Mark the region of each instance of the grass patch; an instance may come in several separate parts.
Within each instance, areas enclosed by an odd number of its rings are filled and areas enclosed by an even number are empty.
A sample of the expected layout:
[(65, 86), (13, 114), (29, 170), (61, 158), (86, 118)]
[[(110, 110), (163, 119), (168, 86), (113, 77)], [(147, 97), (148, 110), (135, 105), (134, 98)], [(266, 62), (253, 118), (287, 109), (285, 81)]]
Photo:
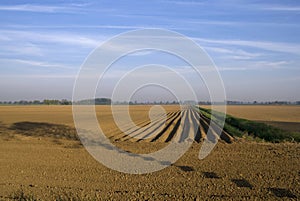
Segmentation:
[(241, 137), (245, 135), (249, 135), (258, 138), (262, 139), (269, 142), (274, 142), (293, 141), (300, 142), (300, 132), (291, 132), (263, 123), (234, 117), (226, 114), (226, 116), (222, 113), (214, 111), (212, 115), (212, 109), (207, 109), (198, 107), (201, 114), (220, 125), (221, 119), (225, 118), (224, 130), (228, 133), (233, 136)]

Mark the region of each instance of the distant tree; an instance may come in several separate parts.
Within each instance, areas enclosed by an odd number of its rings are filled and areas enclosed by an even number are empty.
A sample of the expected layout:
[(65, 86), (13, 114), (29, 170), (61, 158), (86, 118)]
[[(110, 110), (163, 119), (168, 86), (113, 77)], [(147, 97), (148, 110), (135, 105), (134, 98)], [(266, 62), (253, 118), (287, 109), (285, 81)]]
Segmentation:
[(24, 100), (22, 100), (18, 102), (20, 103), (18, 104), (23, 105), (28, 105), (28, 101)]
[(46, 99), (43, 101), (43, 104), (48, 105), (50, 105), (50, 100)]
[(94, 101), (95, 105), (110, 105), (112, 101), (110, 100), (112, 99), (106, 98), (96, 98)]
[(50, 103), (52, 105), (59, 105), (60, 101), (58, 100), (51, 100)]
[(61, 105), (71, 105), (72, 104), (71, 101), (66, 100), (68, 99), (62, 99), (60, 102)]
[(32, 104), (37, 105), (41, 104), (42, 103), (38, 100), (34, 100), (32, 103)]

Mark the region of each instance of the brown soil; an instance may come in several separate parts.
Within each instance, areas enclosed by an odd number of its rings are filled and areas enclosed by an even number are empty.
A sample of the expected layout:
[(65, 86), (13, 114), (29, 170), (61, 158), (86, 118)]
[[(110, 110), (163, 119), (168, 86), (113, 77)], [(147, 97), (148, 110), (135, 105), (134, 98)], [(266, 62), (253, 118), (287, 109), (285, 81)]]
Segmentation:
[(260, 121), (260, 122), (268, 124), (272, 126), (277, 127), (281, 129), (293, 132), (300, 132), (300, 122), (288, 122), (272, 121)]
[[(163, 200), (193, 200), (197, 199), (202, 200), (208, 199), (227, 200), (259, 199), (266, 200), (284, 199), (288, 200), (292, 199), (297, 200), (300, 196), (300, 145), (296, 143), (282, 143), (276, 144), (251, 142), (240, 139), (230, 144), (221, 140), (209, 156), (202, 160), (197, 159), (202, 143), (194, 143), (187, 153), (174, 164), (167, 168), (157, 172), (141, 175), (133, 175), (116, 172), (102, 165), (92, 158), (76, 139), (72, 119), (71, 108), (66, 106), (39, 106), (37, 107), (0, 107), (0, 200), (30, 198), (49, 200), (66, 200), (75, 199), (93, 200), (97, 199), (128, 200), (138, 199)], [(111, 139), (118, 146), (137, 153), (148, 152), (165, 146), (166, 142), (162, 140), (136, 142), (131, 140), (121, 141)], [(107, 106), (97, 107), (99, 121), (107, 129), (114, 128)], [(147, 119), (147, 112), (150, 107), (137, 107), (132, 107), (132, 118), (139, 123), (143, 119)], [(166, 110), (171, 113), (177, 110), (174, 106), (169, 106)], [(163, 135), (158, 139), (167, 139), (167, 136)]]

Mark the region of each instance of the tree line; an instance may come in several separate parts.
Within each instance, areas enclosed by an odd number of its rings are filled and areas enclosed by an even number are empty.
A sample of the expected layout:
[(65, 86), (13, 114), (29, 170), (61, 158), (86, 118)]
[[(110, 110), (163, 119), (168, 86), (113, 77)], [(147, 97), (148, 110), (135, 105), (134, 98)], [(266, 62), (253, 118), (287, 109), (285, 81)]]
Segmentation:
[[(14, 101), (0, 101), (0, 105), (70, 105), (74, 104), (81, 105), (112, 105), (110, 104), (117, 105), (171, 105), (188, 104), (197, 105), (195, 104), (202, 105), (223, 104), (226, 102), (216, 102), (204, 101), (200, 101), (197, 103), (193, 101), (149, 101), (145, 102), (133, 101), (126, 102), (128, 101), (112, 101), (111, 99), (107, 98), (97, 98), (93, 99), (90, 99), (82, 100), (74, 102), (71, 101), (66, 99), (59, 100), (55, 99), (35, 100), (31, 101), (26, 100)], [(236, 101), (226, 101), (227, 106), (228, 105), (300, 105), (300, 101), (290, 102), (292, 101), (268, 101), (264, 102), (254, 101), (250, 102)]]
[(66, 99), (59, 100), (53, 99), (46, 99), (42, 101), (40, 100), (36, 100), (30, 101), (26, 100), (14, 101), (0, 101), (0, 104), (3, 105), (72, 105), (72, 101), (70, 101)]

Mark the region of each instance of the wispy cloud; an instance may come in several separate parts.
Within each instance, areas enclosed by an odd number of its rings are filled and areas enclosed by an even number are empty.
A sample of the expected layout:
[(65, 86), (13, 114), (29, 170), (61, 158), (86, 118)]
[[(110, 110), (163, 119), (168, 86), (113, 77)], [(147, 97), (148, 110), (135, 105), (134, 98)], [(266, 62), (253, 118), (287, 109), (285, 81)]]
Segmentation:
[(248, 61), (245, 63), (236, 64), (230, 65), (227, 64), (218, 66), (218, 69), (221, 71), (253, 71), (278, 70), (300, 70), (297, 66), (295, 66), (293, 62), (284, 60), (278, 61), (271, 61), (265, 60), (261, 60), (259, 61)]
[(39, 4), (25, 4), (5, 5), (1, 5), (0, 7), (0, 11), (5, 11), (24, 12), (28, 12), (47, 13), (72, 13), (76, 14), (81, 13), (85, 13), (87, 7), (91, 5), (91, 3), (70, 3), (68, 4), (55, 5)]
[(142, 51), (138, 51), (128, 54), (128, 56), (142, 56), (149, 55), (154, 53), (154, 51), (150, 50), (144, 50)]
[(194, 24), (205, 25), (232, 25), (230, 26), (235, 25), (245, 25), (245, 22), (231, 21), (224, 21), (218, 20), (220, 21), (212, 20), (195, 20), (197, 21), (190, 19), (188, 19), (181, 22), (186, 23), (192, 24), (196, 25)]
[(49, 13), (54, 13), (65, 12), (70, 13), (68, 12), (73, 12), (78, 9), (77, 8), (73, 6), (60, 6), (42, 5), (23, 4), (19, 5), (14, 5), (0, 6), (0, 10), (5, 11), (13, 11), (30, 12)]
[(0, 74), (0, 78), (5, 79), (3, 78), (16, 79), (14, 78), (22, 79), (27, 78), (31, 79), (35, 78), (40, 79), (48, 78), (57, 79), (59, 78), (64, 79), (75, 79), (77, 75), (75, 74), (29, 74)]
[(124, 25), (96, 25), (98, 24), (90, 25), (78, 25), (74, 24), (62, 25), (29, 25), (13, 24), (9, 24), (7, 25), (3, 25), (2, 27), (17, 29), (66, 29), (70, 28), (75, 29), (123, 29), (127, 30), (132, 29), (142, 29), (151, 28), (150, 26), (138, 25), (130, 25), (132, 26)]
[(213, 44), (217, 44), (237, 46), (244, 46), (256, 48), (270, 51), (281, 52), (290, 53), (298, 55), (300, 54), (300, 44), (295, 44), (279, 42), (262, 41), (258, 41), (238, 40), (220, 40), (201, 38), (193, 38), (194, 40), (203, 44), (204, 43)]
[(262, 54), (260, 53), (256, 53), (248, 52), (244, 50), (234, 48), (228, 49), (230, 48), (216, 47), (210, 47), (205, 46), (204, 49), (210, 51), (223, 54), (224, 55), (226, 55), (222, 57), (225, 58), (238, 59), (242, 59), (244, 60), (253, 59), (262, 56)]
[(72, 69), (72, 67), (70, 65), (57, 63), (52, 63), (40, 61), (32, 60), (16, 59), (1, 59), (0, 61), (4, 62), (15, 63), (19, 63), (31, 66), (46, 68), (64, 69)]
[[(216, 26), (214, 25), (223, 26), (229, 26), (233, 27), (237, 26), (242, 27), (246, 25), (249, 26), (277, 26), (275, 27), (282, 26), (291, 26), (291, 27), (295, 26), (299, 26), (298, 23), (274, 22), (269, 21), (265, 22), (255, 21), (251, 21), (251, 19), (246, 21), (245, 20), (241, 21), (238, 21), (238, 19), (230, 21), (222, 20), (198, 20), (188, 19), (180, 20), (176, 19), (177, 22), (180, 23), (188, 25), (189, 23), (191, 26), (200, 25), (209, 25)], [(173, 20), (168, 20), (171, 21)], [(194, 28), (189, 28), (192, 29)]]
[(288, 66), (292, 63), (288, 61), (257, 61), (254, 66), (259, 68), (262, 67), (266, 68), (279, 69), (284, 69), (291, 68)]
[(14, 61), (21, 63), (28, 64), (32, 66), (44, 67), (49, 68), (47, 67), (56, 68), (70, 69), (71, 67), (67, 65), (63, 64), (58, 64), (43, 62), (39, 61), (27, 60), (23, 60), (17, 59)]
[(179, 0), (181, 1), (171, 0), (165, 0), (161, 2), (167, 3), (181, 5), (191, 6), (198, 5), (204, 5), (204, 3), (200, 1), (185, 1)]
[[(39, 42), (48, 43), (56, 43), (74, 45), (78, 45), (84, 47), (91, 47), (93, 48), (103, 41), (94, 37), (77, 34), (70, 33), (66, 32), (62, 33), (56, 32), (41, 32), (27, 31), (5, 30), (1, 30), (0, 35), (0, 39), (5, 37), (5, 40), (13, 42), (16, 41)], [(103, 38), (100, 39), (105, 39), (102, 35)]]
[(243, 67), (242, 67), (219, 67), (218, 70), (221, 71), (246, 71), (250, 69)]
[(262, 6), (261, 9), (265, 10), (276, 11), (280, 11), (295, 12), (300, 12), (300, 7), (298, 6), (294, 6), (278, 5), (270, 5), (266, 6)]
[(22, 43), (14, 45), (7, 45), (9, 44), (3, 45), (1, 46), (1, 50), (0, 55), (30, 55), (39, 56), (43, 56), (44, 54), (43, 50), (37, 45), (31, 43), (25, 42), (23, 43)]

